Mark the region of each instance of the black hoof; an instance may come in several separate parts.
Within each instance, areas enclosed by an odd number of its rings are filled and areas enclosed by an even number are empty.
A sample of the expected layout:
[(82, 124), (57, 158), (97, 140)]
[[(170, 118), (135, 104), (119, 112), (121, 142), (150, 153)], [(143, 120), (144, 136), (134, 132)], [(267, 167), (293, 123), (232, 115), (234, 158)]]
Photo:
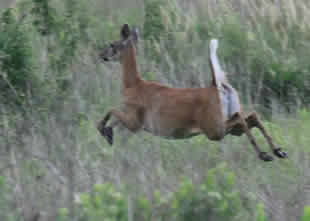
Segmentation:
[(113, 131), (112, 127), (105, 127), (101, 124), (99, 124), (97, 128), (100, 133), (107, 141), (111, 146), (113, 143)]
[(104, 130), (104, 134), (103, 135), (109, 144), (112, 145), (113, 143), (113, 131), (112, 127), (106, 127), (102, 130)]
[(287, 158), (288, 157), (288, 153), (284, 151), (283, 152), (281, 148), (277, 148), (273, 150), (274, 155), (275, 155), (280, 158)]
[(268, 162), (269, 161), (273, 161), (273, 157), (267, 154), (269, 153), (265, 152), (260, 152), (259, 157), (261, 160)]

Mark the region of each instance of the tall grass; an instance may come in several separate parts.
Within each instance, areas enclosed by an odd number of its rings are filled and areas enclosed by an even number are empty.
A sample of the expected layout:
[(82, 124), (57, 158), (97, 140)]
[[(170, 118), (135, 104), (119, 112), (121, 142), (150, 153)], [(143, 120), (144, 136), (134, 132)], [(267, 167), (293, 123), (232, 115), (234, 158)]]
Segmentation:
[(250, 105), (260, 105), (261, 111), (269, 115), (268, 110), (273, 107), (275, 102), (284, 110), (294, 111), (301, 106), (308, 106), (309, 84), (309, 66), (305, 60), (309, 50), (309, 26), (304, 18), (308, 16), (306, 2), (283, 2), (277, 1), (273, 3), (262, 1), (258, 4), (246, 1), (224, 1), (214, 2), (210, 1), (202, 2), (184, 7), (176, 1), (169, 1), (161, 6), (161, 16), (162, 30), (158, 30), (151, 35), (155, 38), (161, 37), (157, 44), (153, 44), (151, 48), (157, 52), (156, 60), (160, 59), (159, 66), (161, 72), (165, 72), (172, 85), (185, 86), (206, 85), (210, 76), (207, 60), (207, 49), (208, 41), (212, 38), (220, 38), (220, 55), (233, 85), (241, 91), (244, 102)]
[[(192, 1), (175, 0), (155, 2), (159, 6), (147, 8), (149, 1), (142, 5), (136, 1), (80, 1), (81, 6), (73, 17), (64, 17), (67, 5), (57, 0), (51, 0), (49, 5), (55, 8), (59, 27), (54, 29), (49, 37), (41, 36), (32, 24), (35, 17), (29, 16), (25, 21), (31, 37), (33, 72), (41, 81), (41, 86), (29, 100), (39, 97), (40, 102), (32, 103), (30, 117), (26, 118), (22, 114), (13, 112), (7, 106), (1, 105), (0, 125), (1, 161), (1, 175), (6, 177), (13, 190), (8, 200), (12, 203), (11, 210), (18, 209), (24, 216), (38, 211), (56, 221), (58, 208), (80, 209), (79, 204), (74, 204), (74, 197), (85, 191), (91, 195), (94, 184), (111, 182), (119, 192), (127, 185), (129, 211), (135, 202), (135, 197), (142, 194), (150, 201), (151, 210), (156, 208), (154, 192), (158, 189), (163, 196), (172, 196), (186, 176), (194, 186), (203, 183), (206, 170), (218, 166), (223, 161), (235, 175), (235, 183), (240, 194), (242, 206), (246, 208), (245, 220), (255, 217), (256, 209), (251, 202), (260, 202), (258, 217), (276, 221), (300, 221), (304, 207), (309, 201), (309, 147), (310, 141), (308, 137), (310, 121), (309, 106), (309, 75), (310, 67), (307, 63), (309, 52), (309, 1), (278, 1), (228, 1), (224, 0)], [(266, 164), (259, 161), (246, 138), (227, 138), (221, 143), (212, 142), (201, 136), (182, 141), (168, 141), (143, 132), (131, 136), (122, 131), (115, 131), (115, 145), (111, 148), (96, 131), (96, 124), (111, 107), (118, 106), (120, 102), (120, 68), (118, 63), (99, 63), (95, 56), (94, 44), (99, 47), (118, 38), (120, 25), (126, 22), (139, 26), (143, 37), (139, 44), (137, 59), (141, 76), (149, 80), (154, 80), (177, 87), (201, 87), (209, 84), (211, 75), (208, 60), (208, 46), (210, 38), (218, 38), (220, 43), (219, 56), (231, 82), (239, 91), (246, 109), (254, 109), (264, 114), (270, 121), (263, 122), (277, 144), (289, 151), (289, 159)], [(254, 129), (259, 145), (268, 150), (263, 137)], [(31, 9), (31, 1), (27, 0), (24, 13)], [(72, 54), (70, 44), (72, 39), (77, 41)], [(52, 65), (66, 60), (65, 65), (58, 68)], [(148, 9), (151, 16), (160, 16), (147, 20)], [(64, 216), (68, 215), (67, 210), (63, 209)]]

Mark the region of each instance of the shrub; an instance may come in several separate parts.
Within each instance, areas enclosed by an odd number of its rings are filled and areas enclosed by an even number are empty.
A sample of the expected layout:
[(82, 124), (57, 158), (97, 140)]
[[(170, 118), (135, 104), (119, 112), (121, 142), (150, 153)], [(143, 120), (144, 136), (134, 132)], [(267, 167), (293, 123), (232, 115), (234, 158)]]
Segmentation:
[[(243, 208), (239, 193), (235, 187), (235, 178), (232, 172), (228, 172), (224, 163), (219, 166), (209, 170), (203, 183), (197, 186), (193, 185), (190, 180), (186, 179), (181, 183), (179, 188), (169, 198), (161, 196), (160, 191), (155, 191), (153, 201), (153, 205), (150, 204), (149, 200), (141, 196), (137, 197), (134, 203), (134, 209), (133, 213), (135, 220), (144, 221), (151, 220), (152, 214), (155, 215), (156, 220), (194, 221), (205, 220), (241, 220), (246, 220), (250, 212)], [(80, 211), (79, 218), (80, 221), (88, 220), (93, 221), (98, 221), (104, 219), (116, 221), (128, 220), (128, 208), (126, 191), (117, 192), (111, 183), (104, 184), (96, 184), (93, 191), (88, 194), (84, 193), (80, 195), (77, 203)], [(258, 221), (264, 220), (263, 206), (258, 206)], [(65, 220), (66, 214), (65, 209), (60, 209), (60, 220)], [(164, 208), (158, 212), (157, 208)]]
[(127, 221), (127, 214), (128, 210), (127, 205), (127, 200), (121, 192), (116, 191), (112, 184), (108, 183), (102, 184), (96, 184), (93, 189), (92, 193), (88, 194), (85, 193), (80, 195), (79, 198), (78, 205), (80, 208), (79, 220), (82, 221), (86, 220), (93, 221), (97, 221), (106, 219), (113, 221)]
[(16, 10), (9, 8), (1, 15), (0, 22), (0, 75), (1, 80), (0, 85), (2, 98), (6, 104), (18, 104), (20, 105), (25, 102), (25, 97), (33, 88), (37, 79), (33, 73), (34, 67), (32, 60), (32, 52), (31, 43), (27, 33), (27, 26), (17, 19)]
[(241, 203), (239, 194), (234, 187), (234, 175), (230, 172), (227, 171), (224, 164), (219, 166), (219, 167), (209, 170), (203, 183), (196, 189), (189, 180), (185, 180), (184, 182), (174, 195), (172, 203), (172, 210), (174, 215), (174, 219), (180, 221), (184, 220), (189, 221), (209, 220), (236, 220), (237, 215), (240, 215)]

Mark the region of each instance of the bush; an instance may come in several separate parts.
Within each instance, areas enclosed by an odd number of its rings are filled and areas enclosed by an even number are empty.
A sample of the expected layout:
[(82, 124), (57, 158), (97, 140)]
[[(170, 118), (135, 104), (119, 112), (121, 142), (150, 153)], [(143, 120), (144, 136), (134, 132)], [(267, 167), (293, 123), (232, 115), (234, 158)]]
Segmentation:
[(165, 29), (162, 18), (161, 12), (161, 8), (164, 4), (164, 2), (159, 0), (148, 0), (146, 1), (145, 2), (145, 18), (144, 23), (143, 38), (146, 40), (155, 40), (159, 41), (160, 37), (163, 33)]
[(31, 43), (27, 33), (27, 26), (17, 19), (16, 11), (13, 9), (7, 9), (2, 15), (0, 19), (0, 75), (1, 80), (0, 85), (2, 98), (6, 104), (18, 104), (20, 105), (25, 102), (26, 95), (33, 89), (37, 79), (33, 73), (34, 67), (32, 60), (32, 52)]
[[(159, 191), (155, 191), (152, 207), (148, 199), (141, 196), (137, 197), (134, 203), (134, 220), (145, 221), (151, 220), (152, 216), (156, 220), (182, 221), (217, 220), (251, 220), (253, 211), (249, 211), (243, 207), (239, 193), (236, 189), (235, 184), (235, 178), (232, 172), (227, 171), (225, 164), (222, 164), (217, 167), (209, 170), (203, 183), (197, 186), (193, 185), (190, 180), (186, 179), (181, 183), (179, 188), (169, 198), (161, 196)], [(124, 221), (128, 219), (128, 204), (126, 191), (117, 192), (111, 183), (96, 184), (93, 191), (88, 194), (84, 193), (79, 196), (77, 202), (79, 209), (79, 220), (82, 221), (86, 220), (97, 221), (105, 219), (113, 221)], [(263, 205), (259, 204), (257, 208), (257, 221), (266, 221), (263, 209)], [(67, 213), (65, 209), (61, 209), (59, 213), (59, 220), (66, 220)], [(246, 208), (251, 208), (248, 204)]]
[[(96, 184), (92, 192), (90, 193), (84, 193), (79, 195), (75, 205), (79, 208), (78, 221), (98, 221), (102, 220), (119, 221), (128, 221), (128, 200), (127, 195), (125, 191), (117, 191), (111, 183), (105, 183), (103, 184)], [(141, 221), (150, 219), (150, 213), (151, 215), (149, 203), (144, 197), (138, 197), (135, 203), (136, 208), (133, 214), (136, 218), (135, 220), (139, 219)], [(68, 210), (65, 208), (60, 208), (58, 219), (62, 221), (69, 220), (68, 214)]]
[[(106, 219), (113, 221), (127, 221), (127, 214), (128, 210), (127, 205), (127, 199), (125, 198), (123, 193), (116, 191), (112, 184), (108, 183), (103, 184), (96, 184), (91, 194), (87, 194), (85, 193), (80, 195), (77, 203), (80, 208), (79, 220), (82, 221), (90, 220), (88, 221), (97, 221)], [(60, 218), (65, 216), (60, 213)]]
[(189, 180), (184, 181), (184, 182), (174, 195), (172, 203), (172, 212), (174, 220), (182, 221), (217, 220), (240, 220), (240, 215), (242, 206), (239, 193), (234, 189), (234, 177), (233, 173), (227, 171), (224, 164), (219, 166), (219, 167), (209, 170), (203, 183), (196, 189)]

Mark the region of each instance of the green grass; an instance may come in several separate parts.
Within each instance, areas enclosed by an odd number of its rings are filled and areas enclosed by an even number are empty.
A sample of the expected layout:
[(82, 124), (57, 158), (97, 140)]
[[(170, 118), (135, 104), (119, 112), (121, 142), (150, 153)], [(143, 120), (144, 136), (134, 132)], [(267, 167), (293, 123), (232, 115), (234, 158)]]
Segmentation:
[[(8, 183), (21, 190), (19, 198), (31, 199), (25, 207), (17, 203), (20, 212), (28, 206), (52, 216), (61, 207), (59, 220), (66, 220), (70, 215), (71, 193), (82, 198), (82, 204), (74, 204), (79, 212), (76, 216), (79, 221), (91, 217), (95, 220), (104, 218), (103, 211), (108, 211), (109, 217), (117, 220), (116, 213), (120, 211), (125, 218), (132, 205), (136, 205), (145, 212), (139, 218), (146, 221), (162, 202), (167, 208), (179, 207), (172, 212), (179, 221), (189, 217), (198, 207), (197, 217), (203, 217), (205, 212), (214, 209), (230, 215), (230, 206), (238, 205), (239, 209), (230, 219), (243, 220), (259, 220), (282, 221), (284, 215), (287, 220), (298, 221), (307, 219), (306, 199), (310, 196), (307, 190), (310, 179), (308, 172), (310, 145), (309, 133), (310, 129), (309, 95), (310, 67), (307, 60), (310, 54), (308, 1), (260, 1), (256, 4), (251, 1), (234, 1), (234, 5), (229, 1), (201, 0), (196, 3), (175, 0), (135, 5), (137, 1), (127, 1), (124, 5), (132, 3), (130, 8), (119, 7), (116, 1), (80, 0), (76, 6), (55, 0), (48, 1), (56, 11), (52, 32), (44, 36), (33, 22), (42, 17), (30, 13), (34, 1), (23, 0), (18, 4), (17, 23), (23, 13), (28, 15), (23, 22), (22, 31), (27, 34), (31, 52), (21, 57), (32, 63), (31, 74), (37, 77), (39, 87), (33, 87), (31, 95), (21, 97), (26, 104), (27, 116), (23, 115), (18, 109), (4, 105), (0, 107), (0, 143), (5, 145), (0, 150), (2, 157), (0, 168)], [(204, 135), (186, 140), (166, 140), (144, 132), (132, 135), (115, 130), (115, 146), (110, 147), (96, 130), (96, 124), (110, 108), (119, 106), (121, 102), (121, 76), (119, 63), (99, 63), (96, 59), (96, 49), (118, 38), (120, 25), (127, 22), (140, 28), (142, 37), (139, 43), (137, 60), (141, 76), (148, 80), (155, 80), (174, 87), (203, 87), (209, 84), (211, 76), (208, 60), (208, 45), (211, 38), (219, 38), (219, 57), (230, 81), (239, 92), (246, 110), (257, 110), (276, 145), (288, 151), (289, 159), (276, 159), (269, 164), (259, 160), (246, 136), (238, 137), (227, 136), (222, 142), (211, 142)], [(22, 42), (13, 39), (15, 32), (5, 32), (0, 39), (0, 59), (22, 49)], [(252, 129), (260, 148), (270, 152), (266, 141), (257, 129)], [(121, 207), (111, 207), (105, 200), (115, 197), (115, 193), (122, 193)], [(13, 73), (11, 77), (21, 77), (19, 69), (7, 60), (7, 66), (11, 72), (1, 69), (1, 73)], [(16, 202), (12, 192), (12, 197), (0, 199), (4, 209)], [(232, 183), (234, 187), (232, 191), (224, 189)], [(196, 206), (199, 200), (204, 202), (205, 207)], [(68, 18), (66, 13), (69, 8), (74, 12)], [(215, 182), (219, 189), (207, 190), (211, 188)], [(201, 193), (209, 196), (203, 199), (198, 198)], [(170, 199), (176, 200), (173, 204), (165, 205)], [(21, 83), (12, 85), (16, 88), (25, 84)], [(112, 191), (100, 190), (110, 186)], [(26, 76), (23, 82), (32, 82)], [(0, 82), (2, 92), (6, 85)], [(17, 47), (8, 47), (7, 42)], [(238, 192), (238, 196), (226, 192), (233, 193)], [(10, 98), (11, 94), (1, 100)], [(151, 7), (153, 3), (159, 7)], [(129, 194), (132, 200), (126, 198)]]

